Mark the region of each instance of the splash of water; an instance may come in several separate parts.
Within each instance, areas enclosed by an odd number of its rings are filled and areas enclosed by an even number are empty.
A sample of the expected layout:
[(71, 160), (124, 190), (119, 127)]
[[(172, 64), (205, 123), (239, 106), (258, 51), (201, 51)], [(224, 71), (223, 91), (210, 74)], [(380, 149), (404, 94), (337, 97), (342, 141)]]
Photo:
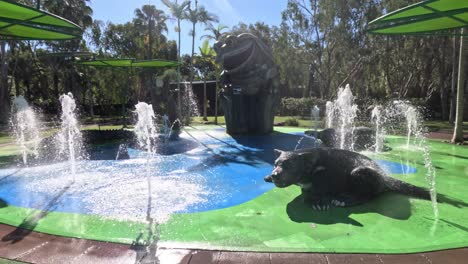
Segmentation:
[(184, 123), (186, 124), (190, 123), (191, 118), (200, 116), (200, 113), (196, 98), (193, 92), (192, 86), (187, 82), (184, 83), (185, 92), (182, 97), (182, 101), (184, 102), (181, 107), (181, 116), (183, 121), (184, 119)]
[(61, 104), (62, 111), (61, 116), (61, 128), (59, 132), (56, 137), (59, 147), (59, 155), (63, 155), (67, 156), (70, 164), (70, 167), (73, 179), (73, 182), (75, 182), (76, 174), (76, 160), (81, 157), (81, 151), (83, 142), (82, 139), (82, 135), (79, 127), (79, 123), (76, 116), (76, 103), (71, 93), (61, 95), (59, 99)]
[(154, 148), (153, 144), (155, 141), (157, 135), (157, 131), (155, 123), (154, 124), (155, 114), (152, 105), (143, 102), (139, 102), (135, 107), (136, 109), (135, 111), (137, 115), (137, 123), (135, 124), (134, 133), (136, 134), (138, 143), (142, 148), (146, 150), (148, 155), (152, 155), (154, 152)]
[(410, 142), (411, 136), (413, 133), (417, 133), (419, 125), (418, 122), (418, 114), (416, 109), (412, 106), (406, 106), (406, 110), (404, 113), (404, 115), (407, 121), (407, 147), (411, 146), (410, 145)]
[(37, 158), (39, 154), (38, 149), (39, 144), (40, 140), (39, 129), (39, 124), (37, 116), (34, 110), (27, 102), (23, 96), (18, 96), (13, 100), (12, 109), (12, 117), (11, 122), (16, 142), (20, 147), (22, 155), (23, 164), (26, 166), (28, 163), (28, 155), (33, 154)]
[(147, 187), (148, 191), (147, 213), (148, 229), (149, 235), (147, 243), (147, 247), (149, 248), (153, 245), (154, 254), (156, 254), (158, 238), (158, 231), (157, 233), (158, 223), (152, 218), (152, 192), (150, 163), (155, 153), (156, 147), (157, 129), (154, 121), (155, 115), (152, 105), (140, 101), (136, 106), (137, 122), (134, 129), (134, 133), (136, 134), (138, 143), (142, 148), (146, 150), (147, 159), (146, 166)]
[(332, 123), (334, 122), (335, 110), (334, 103), (330, 101), (327, 101), (326, 104), (326, 128), (333, 128), (334, 124)]
[(317, 144), (318, 128), (318, 124), (320, 112), (320, 110), (316, 104), (311, 110), (311, 121), (314, 121), (314, 134), (315, 140), (314, 145), (316, 148)]
[(169, 118), (167, 114), (165, 114), (162, 116), (163, 124), (163, 131), (162, 131), (164, 139), (167, 141), (170, 137), (171, 131), (171, 124)]
[(418, 110), (407, 102), (399, 101), (395, 101), (394, 105), (398, 113), (402, 114), (406, 120), (407, 134), (407, 148), (410, 149), (411, 139), (413, 135), (415, 139), (413, 145), (422, 150), (422, 156), (424, 161), (424, 165), (426, 169), (426, 181), (428, 182), (430, 194), (434, 216), (437, 221), (439, 214), (437, 201), (436, 182), (436, 171), (432, 163), (432, 161), (430, 149), (426, 134), (427, 134), (427, 130), (422, 124), (422, 118)]
[(338, 136), (340, 140), (339, 146), (341, 149), (354, 150), (353, 143), (353, 133), (355, 128), (354, 121), (357, 116), (358, 106), (354, 102), (355, 97), (353, 97), (349, 84), (344, 88), (339, 88), (338, 93), (337, 99), (333, 102), (327, 102), (326, 106), (327, 114), (327, 128), (335, 128)]
[(383, 125), (384, 120), (383, 111), (384, 113), (382, 106), (379, 105), (374, 107), (371, 114), (371, 122), (374, 123), (376, 129), (375, 130), (375, 139), (376, 141), (374, 146), (375, 148), (375, 153), (382, 152), (384, 146), (385, 130), (385, 129)]

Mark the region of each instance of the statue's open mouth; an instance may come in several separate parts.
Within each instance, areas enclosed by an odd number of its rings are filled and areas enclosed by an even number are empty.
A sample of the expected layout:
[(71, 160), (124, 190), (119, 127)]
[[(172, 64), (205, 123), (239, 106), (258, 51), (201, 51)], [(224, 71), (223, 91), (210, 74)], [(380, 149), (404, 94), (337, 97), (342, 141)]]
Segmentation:
[(245, 63), (251, 57), (253, 50), (253, 43), (249, 43), (235, 50), (229, 52), (223, 55), (222, 60), (223, 58), (223, 64), (225, 69), (229, 71), (237, 68)]

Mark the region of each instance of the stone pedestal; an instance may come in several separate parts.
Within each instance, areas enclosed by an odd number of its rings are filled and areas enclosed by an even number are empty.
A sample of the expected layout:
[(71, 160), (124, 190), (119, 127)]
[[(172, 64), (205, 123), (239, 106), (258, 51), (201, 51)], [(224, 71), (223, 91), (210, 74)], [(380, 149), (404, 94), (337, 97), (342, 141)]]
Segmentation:
[(224, 111), (227, 130), (227, 133), (232, 134), (264, 134), (271, 133), (273, 130), (274, 116), (276, 104), (278, 100), (278, 96), (273, 94), (250, 95), (222, 93), (221, 96), (221, 101)]
[(221, 82), (224, 88), (220, 95), (220, 99), (225, 115), (227, 129), (227, 133), (232, 134), (254, 134), (261, 135), (273, 132), (274, 116), (278, 107), (280, 98), (279, 93), (279, 74), (270, 49), (255, 36), (251, 34), (242, 34), (238, 36), (228, 36), (224, 41), (216, 43), (214, 47), (217, 53), (217, 61), (223, 64), (224, 71), (221, 76)]

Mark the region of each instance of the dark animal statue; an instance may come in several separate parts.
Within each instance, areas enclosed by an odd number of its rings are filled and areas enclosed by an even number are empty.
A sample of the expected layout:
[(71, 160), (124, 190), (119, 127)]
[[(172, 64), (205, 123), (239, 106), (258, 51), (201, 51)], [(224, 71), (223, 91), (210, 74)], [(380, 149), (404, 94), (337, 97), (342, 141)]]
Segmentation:
[(215, 43), (214, 48), (217, 54), (216, 61), (222, 64), (224, 69), (220, 79), (224, 87), (222, 92), (220, 98), (225, 114), (226, 125), (228, 134), (266, 134), (273, 131), (273, 124), (275, 111), (280, 99), (279, 92), (280, 83), (278, 70), (273, 58), (270, 48), (252, 34), (245, 33), (238, 36), (228, 36), (225, 40)]
[(282, 188), (295, 184), (301, 187), (304, 202), (317, 210), (326, 210), (331, 206), (345, 207), (357, 205), (371, 200), (384, 192), (396, 192), (418, 198), (430, 200), (430, 194), (428, 190), (400, 181), (389, 176), (373, 161), (365, 156), (358, 153), (340, 149), (317, 148), (290, 152), (275, 150), (278, 155), (272, 174), (265, 177), (265, 181), (274, 183), (277, 187)]

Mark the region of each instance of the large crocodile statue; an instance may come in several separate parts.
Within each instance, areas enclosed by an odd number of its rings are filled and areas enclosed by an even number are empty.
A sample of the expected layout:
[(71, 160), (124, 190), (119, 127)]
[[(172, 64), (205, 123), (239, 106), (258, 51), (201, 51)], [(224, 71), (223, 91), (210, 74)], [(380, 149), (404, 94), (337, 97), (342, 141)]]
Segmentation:
[(217, 54), (216, 61), (223, 65), (224, 70), (221, 75), (221, 81), (223, 85), (223, 89), (220, 98), (224, 110), (227, 129), (228, 134), (265, 134), (273, 131), (274, 114), (280, 98), (279, 93), (280, 84), (278, 71), (271, 52), (271, 49), (263, 43), (260, 39), (253, 35), (248, 33), (244, 33), (237, 36), (228, 36), (225, 40), (215, 43), (214, 48)]

